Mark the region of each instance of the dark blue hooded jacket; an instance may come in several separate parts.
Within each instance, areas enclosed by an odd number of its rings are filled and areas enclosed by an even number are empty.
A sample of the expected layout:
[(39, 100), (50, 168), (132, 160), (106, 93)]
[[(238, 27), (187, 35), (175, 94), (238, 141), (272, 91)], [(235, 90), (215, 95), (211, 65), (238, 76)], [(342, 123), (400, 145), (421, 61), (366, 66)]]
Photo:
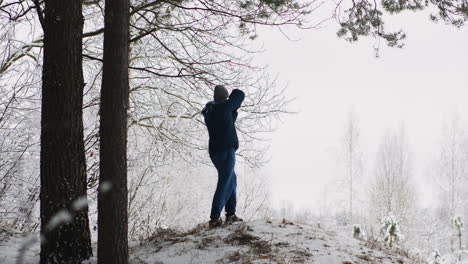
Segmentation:
[(239, 146), (235, 125), (236, 120), (238, 115), (237, 110), (241, 105), (245, 97), (244, 92), (238, 89), (234, 89), (227, 100), (220, 102), (209, 102), (202, 111), (209, 134), (209, 153), (222, 151), (232, 147), (237, 150)]

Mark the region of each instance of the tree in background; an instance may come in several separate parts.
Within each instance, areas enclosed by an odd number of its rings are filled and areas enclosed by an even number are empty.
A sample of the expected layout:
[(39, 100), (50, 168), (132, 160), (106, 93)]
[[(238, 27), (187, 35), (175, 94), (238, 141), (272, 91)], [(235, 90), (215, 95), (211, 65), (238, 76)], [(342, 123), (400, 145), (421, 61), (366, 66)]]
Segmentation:
[[(41, 243), (40, 263), (80, 263), (92, 255), (87, 205), (86, 170), (85, 154), (83, 138), (83, 127), (82, 112), (83, 94), (82, 47), (83, 21), (81, 0), (51, 0), (46, 2), (44, 14), (38, 9), (39, 16), (44, 32), (44, 45), (42, 87), (42, 95), (40, 171), (41, 187), (40, 191)], [(80, 206), (75, 201), (82, 201)]]
[[(0, 74), (0, 213), (0, 225), (18, 227), (20, 231), (30, 232), (35, 230), (37, 226), (33, 212), (38, 198), (38, 188), (37, 184), (38, 172), (38, 167), (33, 164), (34, 159), (31, 159), (32, 154), (38, 151), (39, 145), (37, 144), (40, 132), (39, 128), (34, 125), (36, 120), (40, 120), (37, 109), (31, 106), (31, 101), (32, 93), (27, 86), (16, 86), (17, 79), (25, 79), (28, 83), (32, 78), (29, 74), (18, 76), (6, 75)], [(8, 85), (9, 89), (2, 89)]]
[(464, 147), (465, 137), (463, 127), (458, 113), (454, 113), (448, 122), (445, 122), (442, 133), (440, 152), (439, 154), (435, 180), (440, 193), (440, 206), (439, 204), (440, 212), (444, 219), (447, 222), (458, 214), (462, 214), (464, 209), (464, 198), (467, 182), (465, 178), (464, 179), (467, 167)]
[(387, 131), (384, 136), (383, 140), (379, 147), (376, 158), (375, 171), (370, 190), (370, 201), (372, 210), (374, 215), (377, 219), (381, 219), (387, 216), (391, 213), (398, 219), (403, 222), (408, 219), (409, 212), (414, 203), (414, 190), (412, 184), (412, 166), (411, 153), (409, 148), (406, 134), (402, 126), (398, 131)]
[(466, 217), (468, 213), (465, 201), (468, 196), (467, 187), (468, 181), (467, 177), (468, 173), (467, 158), (466, 154), (467, 146), (466, 127), (458, 112), (453, 112), (442, 124), (442, 129), (437, 153), (435, 158), (433, 171), (431, 173), (437, 195), (436, 220), (441, 226), (443, 236), (441, 249), (446, 252), (449, 248), (454, 253), (454, 237), (450, 235), (451, 231), (451, 221), (458, 215)]
[(110, 263), (117, 264), (128, 263), (128, 226), (127, 155), (127, 116), (129, 96), (129, 79), (128, 75), (129, 59), (129, 19), (130, 5), (129, 0), (106, 0), (105, 5), (104, 49), (103, 60), (103, 72), (101, 94), (100, 117), (100, 169), (98, 203), (98, 263)]
[[(40, 187), (40, 167), (39, 162), (40, 144), (40, 113), (41, 101), (42, 49), (34, 48), (39, 43), (30, 43), (25, 39), (30, 37), (18, 32), (29, 25), (28, 21), (33, 21), (38, 32), (42, 33), (42, 28), (37, 19), (37, 13), (34, 8), (30, 9), (20, 6), (21, 3), (26, 5), (26, 1), (1, 1), (0, 6), (0, 114), (0, 220), (3, 224), (22, 231), (34, 231), (39, 227), (37, 210), (35, 210), (39, 199)], [(42, 40), (39, 46), (43, 47)], [(27, 2), (32, 4), (32, 0)]]
[(345, 165), (347, 177), (347, 182), (349, 193), (349, 219), (350, 223), (353, 223), (353, 201), (355, 200), (356, 180), (360, 175), (362, 167), (362, 154), (360, 150), (360, 133), (358, 117), (352, 107), (348, 112), (345, 129), (343, 146), (345, 158)]

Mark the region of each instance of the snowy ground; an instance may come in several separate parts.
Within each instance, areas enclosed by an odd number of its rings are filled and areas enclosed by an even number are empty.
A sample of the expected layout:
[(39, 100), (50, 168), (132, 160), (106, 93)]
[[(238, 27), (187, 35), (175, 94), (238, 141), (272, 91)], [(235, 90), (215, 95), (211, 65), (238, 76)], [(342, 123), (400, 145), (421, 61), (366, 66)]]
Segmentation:
[[(339, 234), (335, 232), (305, 225), (301, 225), (279, 221), (256, 221), (243, 224), (237, 224), (209, 230), (204, 224), (188, 232), (179, 232), (168, 230), (161, 231), (154, 239), (131, 247), (131, 263), (142, 264), (201, 263), (205, 264), (214, 263), (308, 263), (331, 264), (384, 263), (420, 263), (400, 252), (385, 250), (385, 252), (366, 243), (352, 238), (350, 234)], [(17, 263), (20, 248), (32, 239), (14, 232), (13, 236), (0, 238), (0, 263), (5, 264)], [(37, 263), (39, 251), (39, 246), (34, 236), (32, 242), (24, 252), (24, 263)], [(95, 263), (97, 259), (93, 258), (87, 263)]]
[(416, 263), (415, 260), (411, 260), (400, 254), (372, 249), (364, 245), (364, 242), (351, 238), (351, 233), (346, 236), (314, 227), (276, 221), (257, 221), (244, 224), (239, 224), (211, 230), (201, 226), (189, 233), (177, 235), (171, 234), (150, 242), (146, 245), (134, 249), (133, 256), (135, 263), (238, 263), (310, 263), (333, 264), (370, 263)]
[(38, 263), (39, 257), (39, 237), (37, 234), (31, 235), (18, 233), (13, 230), (11, 230), (0, 227), (0, 264), (27, 263)]

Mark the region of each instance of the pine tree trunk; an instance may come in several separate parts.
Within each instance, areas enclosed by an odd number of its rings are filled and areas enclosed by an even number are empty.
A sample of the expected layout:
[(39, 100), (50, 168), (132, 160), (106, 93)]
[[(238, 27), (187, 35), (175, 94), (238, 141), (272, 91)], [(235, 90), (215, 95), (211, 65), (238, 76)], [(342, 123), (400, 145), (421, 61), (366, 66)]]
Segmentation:
[[(84, 83), (82, 69), (82, 39), (83, 21), (81, 0), (46, 0), (45, 5), (44, 47), (42, 88), (41, 139), (41, 151), (40, 172), (41, 184), (40, 201), (41, 233), (44, 239), (41, 244), (40, 263), (80, 263), (92, 255), (87, 206), (76, 211), (72, 206), (73, 202), (78, 199), (86, 198), (86, 169), (83, 136), (82, 103)], [(49, 221), (60, 212), (72, 217), (67, 224), (58, 225), (52, 229)]]
[(129, 0), (106, 0), (105, 7), (104, 58), (103, 75), (101, 92), (100, 149), (100, 172), (98, 204), (98, 263), (107, 264), (120, 264), (128, 262), (128, 242), (127, 233), (128, 229), (127, 202), (127, 158), (126, 154), (127, 132), (127, 114), (129, 95), (128, 64), (129, 42)]

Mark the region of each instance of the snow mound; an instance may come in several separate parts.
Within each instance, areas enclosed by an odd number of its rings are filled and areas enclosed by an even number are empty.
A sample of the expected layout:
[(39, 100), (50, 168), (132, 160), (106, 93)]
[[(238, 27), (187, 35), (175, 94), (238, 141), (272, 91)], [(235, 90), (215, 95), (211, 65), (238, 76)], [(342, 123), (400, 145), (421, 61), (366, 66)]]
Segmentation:
[[(364, 264), (369, 263), (376, 264), (405, 263), (412, 264), (423, 263), (402, 250), (390, 250), (377, 241), (363, 241), (352, 238), (352, 232), (346, 233), (306, 225), (296, 224), (286, 221), (270, 221), (261, 220), (251, 222), (228, 225), (219, 228), (209, 229), (206, 224), (200, 225), (189, 231), (185, 232), (169, 229), (159, 229), (152, 238), (144, 241), (139, 245), (132, 245), (130, 249), (130, 264), (196, 264), (239, 263), (246, 264), (279, 263), (356, 264)], [(39, 263), (39, 239), (38, 234), (22, 234), (8, 230), (0, 229), (0, 264), (13, 264), (17, 263), (26, 264)], [(96, 264), (96, 244), (93, 243), (94, 257), (83, 263), (90, 264)]]
[(333, 231), (305, 225), (296, 224), (286, 221), (268, 221), (264, 220), (223, 226), (219, 228), (209, 229), (203, 224), (190, 231), (182, 233), (171, 230), (163, 230), (144, 244), (132, 248), (131, 257), (131, 263), (171, 264), (192, 263), (208, 264), (213, 263), (316, 263), (321, 264), (396, 263), (421, 263), (403, 252), (396, 250), (389, 250), (379, 246), (371, 245), (367, 242), (352, 238), (351, 231), (348, 237)]

